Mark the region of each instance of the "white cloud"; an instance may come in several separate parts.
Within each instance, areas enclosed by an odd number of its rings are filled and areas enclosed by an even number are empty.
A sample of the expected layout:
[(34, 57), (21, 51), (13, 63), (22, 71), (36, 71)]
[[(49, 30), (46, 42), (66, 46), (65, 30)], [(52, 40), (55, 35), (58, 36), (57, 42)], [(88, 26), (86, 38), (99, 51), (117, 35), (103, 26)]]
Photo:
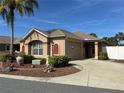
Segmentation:
[(83, 10), (83, 8), (87, 8), (95, 6), (103, 2), (103, 1), (107, 1), (105, 0), (74, 0), (72, 1), (76, 4), (72, 7), (68, 8), (68, 9), (61, 12), (60, 12), (59, 16), (62, 14), (66, 14), (72, 12), (76, 12), (76, 10), (78, 10), (82, 8)]
[(20, 27), (27, 28), (32, 27), (30, 25), (22, 23), (23, 24), (20, 23), (14, 26), (16, 27)]
[(100, 25), (107, 21), (107, 19), (103, 19), (101, 20), (90, 20), (83, 22), (78, 23), (80, 24), (74, 24), (70, 26), (81, 26), (86, 25), (84, 26), (95, 25), (93, 26), (97, 25), (95, 26)]
[(106, 1), (104, 0), (75, 0), (79, 5), (79, 7), (90, 7), (98, 4), (102, 2), (102, 1)]
[(91, 25), (100, 25), (104, 23), (107, 19), (104, 19), (100, 20), (94, 20), (88, 21), (84, 24)]
[(44, 19), (37, 18), (35, 17), (31, 17), (29, 18), (27, 17), (22, 18), (26, 20), (28, 19), (38, 22), (40, 22), (50, 24), (60, 24), (60, 23), (55, 21)]
[(37, 21), (50, 24), (61, 24), (55, 21), (48, 20), (42, 19), (34, 19)]
[[(54, 25), (61, 24), (55, 21), (53, 21), (42, 19), (37, 18), (33, 17), (27, 18), (29, 17), (23, 17), (23, 18), (16, 21), (15, 23), (15, 27), (29, 28), (37, 27), (36, 26), (35, 24), (35, 26), (31, 23), (29, 23), (29, 20), (33, 20), (31, 21), (36, 23), (39, 22), (49, 24), (56, 24)], [(27, 20), (27, 22), (24, 22), (24, 20)], [(20, 20), (20, 21), (19, 22), (19, 20)]]

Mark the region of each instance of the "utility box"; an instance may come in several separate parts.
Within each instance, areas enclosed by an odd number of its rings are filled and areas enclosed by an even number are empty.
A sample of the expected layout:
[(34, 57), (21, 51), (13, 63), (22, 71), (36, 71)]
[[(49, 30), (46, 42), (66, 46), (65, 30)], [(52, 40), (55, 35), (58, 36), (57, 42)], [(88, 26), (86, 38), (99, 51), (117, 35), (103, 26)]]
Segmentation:
[(35, 65), (41, 65), (41, 60), (32, 60), (32, 64)]

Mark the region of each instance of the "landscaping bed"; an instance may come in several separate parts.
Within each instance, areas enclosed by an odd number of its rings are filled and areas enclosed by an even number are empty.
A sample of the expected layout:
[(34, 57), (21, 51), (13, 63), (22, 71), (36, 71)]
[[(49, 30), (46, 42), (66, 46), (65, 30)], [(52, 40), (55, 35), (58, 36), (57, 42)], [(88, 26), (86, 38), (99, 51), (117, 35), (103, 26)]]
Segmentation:
[[(37, 59), (30, 55), (25, 55), (22, 53), (15, 54), (17, 55), (13, 57), (12, 55), (4, 53), (0, 53), (0, 64), (1, 62), (0, 66), (1, 70), (0, 68), (0, 74), (4, 74), (17, 75), (23, 76), (40, 77), (56, 77), (63, 76), (75, 73), (80, 71), (80, 70), (76, 68), (71, 65), (69, 65), (70, 58), (67, 56), (50, 56), (48, 59), (49, 64), (45, 65), (46, 63), (46, 59), (44, 58)], [(15, 61), (13, 60), (16, 59)], [(15, 59), (12, 59), (13, 58)]]
[(34, 67), (33, 66), (32, 68), (32, 64), (24, 64), (20, 66), (15, 63), (14, 64), (14, 70), (10, 72), (4, 72), (0, 71), (0, 74), (4, 74), (17, 75), (24, 76), (39, 77), (56, 77), (63, 76), (79, 72), (80, 70), (76, 68), (71, 65), (64, 67), (55, 68), (55, 71), (48, 73), (44, 73), (43, 68), (46, 66), (44, 65), (33, 65)]

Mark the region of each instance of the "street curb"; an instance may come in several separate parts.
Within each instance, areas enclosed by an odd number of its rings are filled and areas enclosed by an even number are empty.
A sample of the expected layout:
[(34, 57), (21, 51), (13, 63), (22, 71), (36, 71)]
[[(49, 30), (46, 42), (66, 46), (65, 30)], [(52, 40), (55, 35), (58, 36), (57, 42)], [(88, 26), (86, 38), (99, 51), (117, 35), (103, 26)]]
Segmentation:
[(24, 76), (10, 75), (4, 74), (0, 74), (0, 78), (4, 78), (13, 79), (23, 80), (34, 81), (42, 82), (46, 82), (51, 78), (45, 77), (46, 78), (38, 77), (34, 77)]

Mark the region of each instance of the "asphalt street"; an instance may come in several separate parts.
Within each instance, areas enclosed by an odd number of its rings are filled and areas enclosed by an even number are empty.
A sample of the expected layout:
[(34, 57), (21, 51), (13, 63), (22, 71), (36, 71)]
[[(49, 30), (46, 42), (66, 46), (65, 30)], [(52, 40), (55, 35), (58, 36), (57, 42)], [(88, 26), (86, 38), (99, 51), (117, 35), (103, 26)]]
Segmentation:
[(20, 80), (8, 79), (4, 78), (0, 78), (0, 93), (124, 93), (124, 91), (114, 90), (104, 89), (94, 88), (88, 87), (76, 86), (68, 85), (56, 84), (50, 83), (40, 82), (30, 81)]

